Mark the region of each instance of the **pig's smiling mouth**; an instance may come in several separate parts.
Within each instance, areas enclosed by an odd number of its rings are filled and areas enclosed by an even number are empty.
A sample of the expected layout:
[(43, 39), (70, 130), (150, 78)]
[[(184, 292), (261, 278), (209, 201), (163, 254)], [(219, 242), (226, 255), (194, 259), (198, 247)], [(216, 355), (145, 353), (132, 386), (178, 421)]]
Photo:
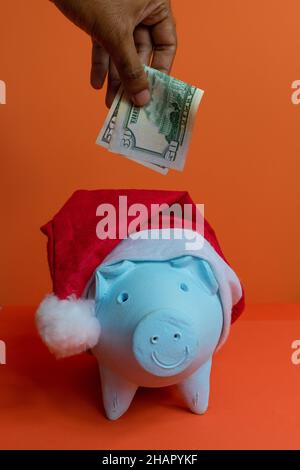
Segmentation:
[(154, 362), (160, 367), (167, 369), (178, 367), (184, 363), (189, 353), (188, 346), (186, 346), (184, 352), (184, 356), (179, 360), (173, 363), (167, 363), (160, 360), (156, 351), (151, 352), (151, 356)]

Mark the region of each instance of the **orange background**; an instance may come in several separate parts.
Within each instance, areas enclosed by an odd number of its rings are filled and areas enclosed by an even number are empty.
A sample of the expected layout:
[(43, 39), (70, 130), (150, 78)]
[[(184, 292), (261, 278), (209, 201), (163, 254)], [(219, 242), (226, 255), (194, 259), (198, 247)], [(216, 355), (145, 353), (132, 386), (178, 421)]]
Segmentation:
[(208, 411), (202, 417), (188, 411), (174, 386), (157, 389), (139, 389), (128, 411), (117, 421), (111, 422), (105, 417), (102, 405), (99, 373), (95, 358), (88, 354), (84, 354), (58, 361), (47, 350), (37, 335), (32, 307), (4, 307), (1, 316), (1, 336), (7, 345), (7, 365), (0, 365), (0, 449), (299, 449), (299, 432), (300, 412), (299, 401), (300, 379), (300, 365), (294, 365), (290, 359), (294, 350), (290, 347), (300, 331), (300, 305), (278, 305), (247, 306), (246, 312), (232, 328), (230, 339), (213, 360), (210, 398)]
[[(205, 204), (207, 217), (216, 230), (224, 251), (243, 281), (248, 302), (245, 313), (232, 329), (230, 340), (214, 359), (209, 411), (201, 418), (187, 411), (174, 388), (139, 390), (128, 412), (118, 422), (110, 423), (103, 415), (97, 362), (87, 353), (57, 362), (38, 337), (34, 321), (34, 307), (6, 307), (1, 310), (0, 338), (7, 344), (7, 365), (0, 365), (0, 385), (1, 449), (51, 448), (170, 449), (263, 448), (299, 448), (299, 391), (300, 367), (291, 363), (291, 344), (299, 335), (300, 196), (299, 179), (300, 161), (300, 107), (291, 103), (291, 83), (300, 78), (299, 0), (172, 0), (178, 25), (179, 48), (172, 75), (205, 89), (186, 167), (183, 173), (172, 172), (165, 178), (95, 146), (95, 139), (107, 112), (104, 106), (104, 92), (96, 92), (89, 87), (90, 39), (64, 18), (48, 0), (0, 2), (0, 78), (7, 84), (7, 104), (0, 107), (0, 215), (1, 219), (0, 304), (37, 304), (51, 287), (46, 259), (45, 240), (38, 227), (52, 217), (75, 189), (132, 187), (188, 190), (196, 202)], [(269, 305), (252, 306), (253, 302), (274, 302)]]
[(45, 240), (38, 227), (52, 217), (74, 190), (81, 188), (130, 187), (173, 189), (187, 189), (195, 200), (206, 205), (206, 216), (215, 228), (224, 250), (245, 285), (248, 302), (299, 302), (300, 229), (299, 212), (300, 105), (296, 106), (291, 103), (291, 82), (300, 78), (299, 43), (299, 25), (300, 5), (298, 0), (209, 0), (173, 0), (174, 12), (178, 22), (179, 48), (172, 75), (205, 89), (205, 96), (201, 106), (186, 167), (183, 173), (171, 172), (167, 177), (163, 177), (117, 156), (112, 155), (95, 145), (95, 139), (105, 117), (104, 93), (92, 90), (89, 85), (90, 39), (64, 18), (49, 1), (33, 0), (29, 1), (0, 2), (0, 78), (7, 84), (7, 105), (0, 105), (1, 205), (1, 241), (0, 304), (35, 304), (51, 289), (45, 253)]

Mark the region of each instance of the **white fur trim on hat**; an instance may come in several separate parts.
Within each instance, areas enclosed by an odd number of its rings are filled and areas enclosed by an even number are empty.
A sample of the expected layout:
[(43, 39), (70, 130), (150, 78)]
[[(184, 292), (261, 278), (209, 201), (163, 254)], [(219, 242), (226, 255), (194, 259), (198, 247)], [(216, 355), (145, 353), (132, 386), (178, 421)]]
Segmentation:
[(36, 322), (39, 333), (43, 340), (51, 351), (58, 357), (64, 357), (74, 355), (82, 352), (95, 346), (99, 340), (100, 332), (100, 324), (95, 315), (95, 307), (94, 300), (82, 299), (78, 299), (74, 296), (61, 300), (53, 294), (49, 294), (41, 303), (36, 314)]

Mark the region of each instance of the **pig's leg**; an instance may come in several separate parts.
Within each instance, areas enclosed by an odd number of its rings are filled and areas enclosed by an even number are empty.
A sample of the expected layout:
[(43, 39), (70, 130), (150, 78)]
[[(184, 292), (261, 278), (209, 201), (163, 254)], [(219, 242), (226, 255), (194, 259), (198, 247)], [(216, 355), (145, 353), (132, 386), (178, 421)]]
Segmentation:
[(115, 374), (109, 369), (99, 366), (101, 378), (102, 393), (103, 399), (103, 403), (107, 417), (112, 420), (116, 420), (126, 412), (129, 407), (137, 389), (136, 385), (129, 382), (125, 379), (120, 376)]
[(209, 397), (210, 383), (210, 375), (212, 360), (211, 358), (190, 376), (178, 385), (178, 387), (187, 405), (191, 411), (197, 414), (203, 414), (207, 410)]

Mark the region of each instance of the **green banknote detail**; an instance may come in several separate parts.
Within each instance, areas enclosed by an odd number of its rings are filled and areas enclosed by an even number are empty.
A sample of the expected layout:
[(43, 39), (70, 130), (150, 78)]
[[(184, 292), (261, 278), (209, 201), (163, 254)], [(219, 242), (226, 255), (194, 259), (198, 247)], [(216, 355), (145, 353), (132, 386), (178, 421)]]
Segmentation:
[(149, 81), (151, 92), (151, 99), (148, 105), (144, 109), (147, 116), (150, 121), (158, 127), (159, 133), (164, 135), (168, 143), (175, 141), (182, 143), (184, 138), (189, 112), (196, 91), (195, 87), (162, 73), (158, 71), (154, 72), (147, 67)]
[(186, 138), (186, 133), (191, 124), (189, 120), (197, 108), (197, 102), (199, 105), (199, 92), (201, 94), (197, 88), (149, 67), (145, 67), (148, 77), (151, 94), (150, 102), (142, 108), (136, 107), (128, 101), (121, 111), (124, 115), (124, 119), (121, 126), (122, 130), (120, 135), (120, 130), (115, 134), (120, 136), (120, 146), (126, 154), (136, 155), (159, 164), (159, 160), (168, 163), (175, 162), (178, 167), (182, 166), (184, 162), (182, 156), (184, 147), (189, 139)]

